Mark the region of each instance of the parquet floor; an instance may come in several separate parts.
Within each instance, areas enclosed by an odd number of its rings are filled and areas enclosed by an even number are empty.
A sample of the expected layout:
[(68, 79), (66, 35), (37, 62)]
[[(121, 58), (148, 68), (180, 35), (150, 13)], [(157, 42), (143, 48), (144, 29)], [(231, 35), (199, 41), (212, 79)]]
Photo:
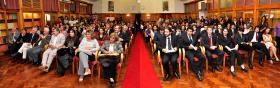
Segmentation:
[[(178, 80), (173, 77), (168, 81), (162, 81), (162, 77), (160, 73), (160, 69), (154, 58), (151, 57), (152, 63), (159, 79), (163, 87), (164, 88), (280, 88), (280, 62), (276, 62), (272, 65), (265, 62), (265, 67), (260, 67), (258, 64), (256, 58), (254, 61), (254, 69), (249, 71), (249, 73), (244, 73), (237, 67), (237, 77), (232, 77), (229, 72), (228, 68), (224, 68), (223, 72), (219, 72), (213, 73), (209, 71), (206, 73), (204, 73), (204, 80), (200, 82), (196, 79), (195, 75), (190, 71), (187, 75), (184, 68), (182, 74), (181, 79)], [(14, 63), (10, 61), (8, 56), (0, 56), (0, 88), (39, 88), (37, 87), (44, 88), (107, 88), (107, 81), (97, 78), (96, 72), (92, 80), (90, 76), (85, 78), (83, 82), (81, 83), (78, 82), (78, 76), (71, 73), (71, 69), (67, 70), (64, 77), (58, 77), (52, 69), (49, 73), (45, 73), (38, 69), (39, 68), (30, 64), (26, 64)], [(122, 83), (126, 70), (127, 63), (128, 61), (126, 60), (121, 72), (120, 79), (116, 86), (117, 88), (121, 88)]]
[[(55, 72), (55, 70), (51, 69), (49, 73), (45, 73), (38, 69), (38, 67), (30, 64), (26, 64), (16, 63), (10, 61), (8, 56), (0, 56), (0, 88), (108, 88), (108, 82), (104, 80), (100, 79), (97, 78), (97, 74), (96, 72), (92, 80), (90, 76), (85, 77), (84, 81), (80, 83), (78, 82), (78, 78), (77, 74), (73, 75), (72, 74), (71, 67), (69, 68), (63, 77), (58, 77)], [(116, 84), (116, 88), (120, 88), (122, 84), (123, 78), (124, 80), (124, 75), (126, 71), (126, 67), (127, 61), (126, 61), (121, 73), (119, 82)]]
[(223, 72), (218, 72), (212, 73), (214, 72), (208, 71), (206, 74), (204, 70), (204, 72), (203, 81), (198, 81), (196, 78), (195, 74), (190, 71), (187, 75), (185, 68), (186, 67), (182, 67), (182, 72), (181, 79), (177, 80), (174, 76), (170, 76), (173, 77), (167, 81), (162, 81), (163, 76), (161, 76), (160, 66), (156, 63), (156, 59), (152, 59), (154, 57), (151, 57), (154, 66), (158, 77), (161, 81), (163, 88), (280, 88), (280, 62), (276, 62), (272, 65), (267, 62), (264, 63), (265, 67), (260, 67), (255, 58), (254, 63), (254, 69), (251, 70), (247, 73), (242, 72), (239, 67), (234, 69), (237, 70), (237, 76), (233, 78), (229, 72), (229, 71), (228, 67), (224, 68), (223, 67)]

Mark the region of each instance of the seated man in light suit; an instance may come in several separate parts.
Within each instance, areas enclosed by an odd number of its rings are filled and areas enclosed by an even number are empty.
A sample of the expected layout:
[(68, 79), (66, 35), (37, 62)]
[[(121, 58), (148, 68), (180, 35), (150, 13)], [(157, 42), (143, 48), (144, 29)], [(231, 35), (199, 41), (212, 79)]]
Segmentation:
[(63, 33), (60, 33), (59, 29), (55, 29), (51, 31), (53, 31), (53, 34), (50, 41), (49, 46), (49, 47), (43, 54), (42, 62), (40, 67), (39, 68), (46, 72), (48, 72), (49, 69), (53, 59), (56, 55), (57, 54), (57, 50), (64, 46), (65, 41), (65, 37)]

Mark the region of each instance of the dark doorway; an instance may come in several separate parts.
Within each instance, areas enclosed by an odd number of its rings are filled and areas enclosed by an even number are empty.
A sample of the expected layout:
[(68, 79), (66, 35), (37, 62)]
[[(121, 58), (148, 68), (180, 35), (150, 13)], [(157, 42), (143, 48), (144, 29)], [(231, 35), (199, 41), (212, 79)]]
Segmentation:
[(141, 14), (139, 13), (137, 14), (135, 14), (135, 24), (134, 22), (135, 26), (135, 30), (136, 32), (140, 31), (141, 21)]

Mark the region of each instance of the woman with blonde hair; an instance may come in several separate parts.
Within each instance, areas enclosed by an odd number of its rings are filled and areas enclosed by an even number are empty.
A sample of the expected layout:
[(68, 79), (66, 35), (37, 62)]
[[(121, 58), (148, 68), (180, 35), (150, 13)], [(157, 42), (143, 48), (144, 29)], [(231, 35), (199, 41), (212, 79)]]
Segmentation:
[(110, 33), (110, 40), (105, 41), (102, 47), (101, 48), (101, 54), (100, 61), (103, 67), (103, 74), (104, 78), (109, 80), (109, 83), (114, 84), (114, 80), (116, 73), (116, 67), (120, 60), (120, 55), (123, 51), (123, 48), (121, 42), (119, 42), (119, 38), (117, 34), (116, 33), (112, 33), (111, 35)]
[(95, 36), (94, 32), (90, 31), (86, 31), (86, 33), (85, 37), (84, 37), (79, 45), (78, 49), (79, 53), (79, 64), (78, 75), (80, 76), (79, 78), (79, 82), (82, 82), (84, 77), (85, 76), (91, 74), (91, 73), (88, 63), (89, 60), (94, 60), (96, 59), (94, 54), (95, 54), (97, 50), (98, 51), (100, 47), (99, 46), (99, 45), (95, 37)]

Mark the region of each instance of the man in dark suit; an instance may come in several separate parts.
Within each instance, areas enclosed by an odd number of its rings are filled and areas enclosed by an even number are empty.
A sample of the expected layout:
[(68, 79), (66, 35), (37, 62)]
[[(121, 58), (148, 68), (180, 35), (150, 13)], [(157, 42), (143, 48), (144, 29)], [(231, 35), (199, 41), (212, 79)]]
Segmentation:
[(130, 31), (129, 31), (127, 26), (125, 25), (124, 24), (121, 34), (120, 32), (120, 36), (119, 36), (122, 40), (122, 44), (123, 48), (125, 48), (125, 44), (128, 44), (130, 40)]
[(252, 58), (252, 53), (253, 49), (249, 44), (249, 43), (245, 41), (246, 37), (243, 33), (244, 30), (239, 29), (238, 31), (239, 32), (235, 34), (234, 37), (234, 41), (237, 45), (238, 44), (240, 50), (244, 50), (248, 52), (248, 65), (250, 69), (253, 69)]
[(111, 27), (109, 23), (107, 24), (106, 24), (105, 28), (105, 32), (107, 36), (111, 36), (109, 35), (115, 31), (111, 28)]
[[(202, 77), (203, 66), (204, 62), (204, 58), (202, 54), (199, 50), (199, 47), (197, 47), (197, 43), (198, 43), (197, 39), (195, 38), (193, 34), (193, 30), (189, 28), (188, 27), (186, 34), (185, 32), (183, 36), (182, 34), (182, 37), (180, 41), (181, 41), (181, 44), (180, 44), (182, 48), (186, 48), (185, 49), (186, 56), (185, 54), (186, 60), (187, 58), (190, 64), (191, 70), (197, 75), (197, 79), (200, 81), (202, 81), (203, 78)], [(195, 60), (194, 57), (197, 57), (199, 59), (198, 64), (195, 64)]]
[(252, 47), (259, 53), (259, 62), (260, 66), (263, 66), (263, 60), (264, 56), (266, 56), (270, 63), (273, 64), (273, 62), (271, 58), (270, 54), (263, 41), (262, 36), (262, 35), (259, 31), (259, 27), (255, 27), (254, 31), (250, 31), (247, 35), (248, 36), (247, 41), (252, 43)]
[[(154, 39), (153, 37), (154, 40), (154, 42), (157, 46), (159, 43), (160, 39), (164, 39), (161, 37), (164, 37), (164, 29), (162, 28), (160, 28), (159, 31), (155, 32)], [(156, 47), (155, 52), (153, 53), (155, 53), (159, 50), (158, 47)]]
[[(218, 48), (219, 43), (218, 40), (218, 36), (213, 33), (212, 32), (212, 28), (208, 27), (206, 31), (207, 33), (201, 37), (201, 44), (204, 46), (206, 50), (205, 49), (206, 56), (209, 62), (209, 63), (212, 67), (213, 72), (216, 71), (217, 71), (221, 72), (222, 70), (219, 66), (221, 65), (223, 60), (224, 54), (224, 52), (220, 51)], [(218, 54), (218, 58), (215, 61), (212, 57), (212, 53), (216, 54), (217, 56)]]
[(228, 35), (233, 38), (233, 36), (239, 31), (235, 29), (237, 28), (236, 27), (235, 24), (232, 24), (230, 29), (228, 29)]
[(193, 33), (193, 37), (196, 39), (199, 39), (201, 34), (201, 29), (199, 28), (195, 25), (193, 25), (192, 28)]
[(170, 78), (169, 62), (170, 61), (172, 65), (174, 74), (177, 79), (180, 79), (180, 77), (178, 73), (177, 68), (178, 49), (177, 37), (171, 33), (171, 29), (165, 28), (164, 30), (164, 34), (165, 36), (161, 38), (158, 45), (159, 51), (160, 49), (162, 53), (161, 56), (162, 62), (165, 74), (163, 79), (164, 81), (168, 80), (169, 76)]

